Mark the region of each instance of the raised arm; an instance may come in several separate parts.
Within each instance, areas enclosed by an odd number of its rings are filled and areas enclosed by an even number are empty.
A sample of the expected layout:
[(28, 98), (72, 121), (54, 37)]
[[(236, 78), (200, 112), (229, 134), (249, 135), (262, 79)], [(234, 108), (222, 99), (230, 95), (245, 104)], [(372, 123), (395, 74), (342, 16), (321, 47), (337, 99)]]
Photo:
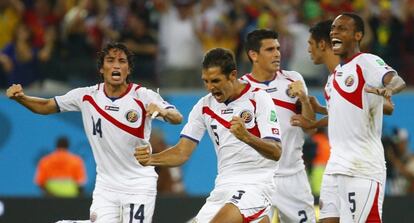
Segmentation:
[(36, 97), (29, 96), (25, 95), (22, 86), (19, 84), (14, 84), (8, 88), (6, 92), (6, 94), (9, 98), (14, 100), (21, 104), (27, 108), (34, 113), (46, 115), (48, 114), (57, 113), (58, 111), (58, 107), (54, 99), (52, 98), (48, 99)]
[(134, 155), (137, 160), (141, 165), (146, 166), (163, 166), (172, 167), (179, 166), (186, 162), (190, 157), (197, 145), (197, 143), (192, 140), (188, 139), (189, 138), (182, 137), (176, 145), (165, 150), (159, 153), (154, 154), (150, 154), (149, 146), (139, 147), (136, 148)]

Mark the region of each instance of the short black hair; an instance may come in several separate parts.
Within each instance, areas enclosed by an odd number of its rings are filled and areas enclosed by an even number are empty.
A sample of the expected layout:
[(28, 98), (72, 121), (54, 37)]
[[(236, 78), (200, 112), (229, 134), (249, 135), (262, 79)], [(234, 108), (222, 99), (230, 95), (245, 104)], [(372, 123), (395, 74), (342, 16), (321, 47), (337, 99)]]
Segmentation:
[(105, 55), (106, 56), (108, 55), (110, 50), (115, 49), (123, 51), (127, 57), (128, 65), (129, 65), (130, 71), (132, 71), (134, 67), (133, 58), (133, 54), (123, 43), (117, 42), (110, 42), (106, 44), (106, 45), (97, 55), (97, 65), (98, 73), (100, 73), (100, 69), (103, 67)]
[(333, 21), (334, 20), (327, 20), (319, 22), (309, 29), (310, 34), (311, 32), (311, 37), (318, 43), (323, 40), (328, 44), (331, 45), (331, 41), (330, 34), (331, 28)]
[(365, 32), (364, 30), (365, 28), (363, 19), (358, 15), (354, 13), (345, 12), (347, 13), (342, 13), (341, 15), (349, 17), (353, 19), (355, 27), (355, 32), (361, 32), (363, 35), (363, 37)]
[(56, 147), (59, 148), (68, 148), (69, 146), (69, 141), (67, 137), (63, 136), (62, 136), (58, 138), (56, 142)]
[(274, 31), (267, 29), (256, 29), (256, 30), (249, 32), (246, 38), (245, 43), (245, 50), (250, 61), (252, 62), (248, 54), (250, 50), (252, 50), (259, 53), (261, 45), (261, 41), (265, 39), (277, 39), (278, 37), (278, 33)]
[(232, 71), (236, 70), (236, 64), (235, 59), (233, 54), (230, 50), (222, 48), (216, 48), (209, 50), (205, 55), (203, 59), (202, 66), (203, 69), (207, 69), (213, 67), (220, 67), (222, 73), (226, 75), (227, 76), (229, 76)]

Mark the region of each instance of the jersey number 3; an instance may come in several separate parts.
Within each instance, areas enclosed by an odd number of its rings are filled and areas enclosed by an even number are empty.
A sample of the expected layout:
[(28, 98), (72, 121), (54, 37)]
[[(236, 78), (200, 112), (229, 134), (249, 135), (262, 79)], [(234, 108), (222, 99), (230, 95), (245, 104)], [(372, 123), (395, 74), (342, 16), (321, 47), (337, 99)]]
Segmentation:
[(93, 116), (92, 118), (93, 130), (93, 135), (95, 135), (99, 134), (99, 137), (102, 138), (102, 131), (101, 124), (101, 120), (99, 117), (98, 119), (95, 123)]

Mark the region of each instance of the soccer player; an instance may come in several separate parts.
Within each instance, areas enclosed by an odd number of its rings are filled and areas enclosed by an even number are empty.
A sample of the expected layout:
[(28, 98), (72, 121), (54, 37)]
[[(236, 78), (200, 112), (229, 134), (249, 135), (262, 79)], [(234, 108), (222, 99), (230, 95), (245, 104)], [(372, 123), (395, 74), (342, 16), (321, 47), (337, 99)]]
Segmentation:
[(151, 128), (151, 116), (157, 116), (177, 125), (182, 121), (182, 115), (171, 105), (162, 99), (160, 95), (139, 85), (131, 83), (127, 80), (132, 70), (132, 53), (121, 43), (109, 43), (98, 55), (98, 70), (104, 81), (93, 86), (77, 88), (64, 95), (48, 99), (33, 97), (25, 95), (22, 86), (16, 83), (7, 89), (7, 96), (16, 101), (35, 113), (42, 114), (48, 114), (71, 111), (81, 111), (85, 130), (93, 152), (97, 167), (97, 175), (92, 204), (90, 210), (90, 222), (135, 222), (137, 221), (147, 223), (151, 222), (154, 209), (156, 195), (157, 175), (152, 167), (145, 167), (136, 162), (133, 155), (136, 146), (148, 145)]
[(383, 97), (388, 98), (405, 88), (405, 82), (398, 76), (396, 71), (385, 63), (382, 59), (375, 55), (360, 52), (359, 44), (364, 34), (364, 22), (358, 15), (350, 13), (344, 13), (335, 18), (332, 25), (330, 34), (333, 52), (340, 57), (340, 62), (332, 75), (331, 82), (328, 109), (328, 130), (331, 149), (331, 154), (324, 174), (321, 191), (320, 202), (321, 209), (320, 218), (324, 223), (337, 222), (381, 222), (381, 218), (385, 179), (385, 166), (384, 151), (381, 141), (383, 110)]
[(282, 134), (282, 145), (283, 151), (279, 162), (279, 166), (273, 178), (276, 185), (276, 189), (272, 193), (271, 201), (273, 206), (278, 209), (280, 222), (315, 222), (314, 202), (307, 176), (303, 159), (302, 147), (304, 143), (304, 130), (298, 127), (295, 127), (290, 124), (290, 117), (299, 113), (308, 119), (314, 120), (315, 116), (308, 98), (306, 85), (304, 79), (298, 72), (292, 71), (280, 70), (280, 64), (281, 58), (280, 47), (277, 33), (271, 30), (259, 29), (249, 33), (245, 42), (245, 49), (249, 59), (252, 63), (252, 72), (244, 75), (241, 79), (247, 81), (253, 86), (265, 90), (272, 98), (278, 116)]
[(176, 166), (181, 165), (188, 160), (206, 130), (207, 131), (215, 147), (218, 165), (218, 174), (215, 181), (215, 187), (205, 203), (193, 221), (200, 223), (208, 222), (217, 223), (270, 222), (269, 213), (270, 209), (269, 192), (273, 189), (272, 178), (274, 170), (281, 155), (280, 132), (277, 116), (270, 96), (265, 92), (239, 80), (237, 76), (236, 65), (233, 55), (230, 51), (220, 48), (215, 48), (206, 53), (203, 60), (202, 79), (209, 94), (201, 98), (189, 114), (188, 122), (182, 130), (180, 139), (176, 145), (162, 152), (151, 155), (148, 147), (137, 148), (135, 154), (136, 159), (143, 165), (166, 166)]
[[(330, 33), (331, 27), (333, 20), (326, 20), (318, 23), (314, 26), (310, 28), (310, 34), (308, 42), (308, 51), (312, 60), (316, 64), (324, 64), (330, 72), (327, 82), (324, 89), (324, 96), (327, 105), (331, 89), (331, 82), (335, 68), (340, 62), (339, 56), (335, 55), (333, 51), (330, 38)], [(296, 115), (292, 117), (292, 125), (299, 126), (309, 129), (310, 128), (315, 128), (326, 127), (328, 124), (328, 118), (327, 116), (317, 121), (309, 120), (305, 119), (300, 115)], [(325, 106), (321, 106), (317, 99), (313, 96), (309, 96), (310, 101), (315, 112), (320, 114), (327, 115), (327, 109)], [(384, 98), (384, 103), (383, 110), (384, 114), (389, 115), (393, 114), (394, 106), (390, 98)]]

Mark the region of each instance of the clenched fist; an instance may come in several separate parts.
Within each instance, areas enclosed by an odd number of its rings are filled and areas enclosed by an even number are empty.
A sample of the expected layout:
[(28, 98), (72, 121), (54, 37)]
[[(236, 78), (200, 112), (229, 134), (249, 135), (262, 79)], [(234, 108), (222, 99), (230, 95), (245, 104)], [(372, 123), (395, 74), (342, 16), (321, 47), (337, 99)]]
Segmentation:
[(231, 126), (230, 127), (230, 132), (237, 138), (242, 141), (248, 136), (248, 132), (245, 126), (245, 120), (240, 117), (236, 116), (233, 116), (232, 120), (230, 122)]
[(150, 165), (151, 156), (150, 152), (150, 148), (149, 145), (145, 145), (147, 146), (136, 147), (134, 155), (136, 159), (142, 166), (146, 166)]
[(15, 100), (18, 99), (23, 98), (25, 95), (22, 86), (19, 84), (14, 84), (8, 88), (6, 92), (7, 97), (8, 97)]

